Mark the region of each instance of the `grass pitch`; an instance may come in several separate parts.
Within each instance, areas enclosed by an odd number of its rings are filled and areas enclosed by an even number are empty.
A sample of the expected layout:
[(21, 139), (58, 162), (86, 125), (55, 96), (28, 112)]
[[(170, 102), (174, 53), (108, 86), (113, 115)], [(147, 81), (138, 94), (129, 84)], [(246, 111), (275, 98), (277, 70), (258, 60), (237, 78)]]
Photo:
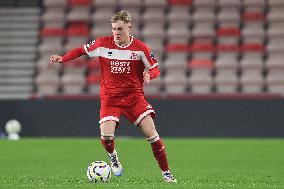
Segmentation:
[(263, 188), (284, 188), (284, 139), (179, 139), (165, 138), (164, 140), (171, 169), (178, 182), (177, 184), (171, 184), (163, 183), (160, 172), (151, 151), (150, 145), (143, 138), (116, 138), (116, 147), (119, 153), (119, 157), (124, 167), (124, 175), (120, 177), (111, 176), (110, 182), (95, 184), (88, 181), (86, 175), (86, 169), (90, 162), (97, 160), (103, 160), (108, 162), (107, 155), (102, 147), (98, 138), (25, 138), (18, 141), (12, 141), (0, 140), (0, 189), (13, 188), (39, 188), (52, 189), (62, 188), (66, 189), (77, 188), (119, 188), (128, 189), (138, 188), (142, 189), (149, 188), (194, 188), (254, 188), (258, 189)]

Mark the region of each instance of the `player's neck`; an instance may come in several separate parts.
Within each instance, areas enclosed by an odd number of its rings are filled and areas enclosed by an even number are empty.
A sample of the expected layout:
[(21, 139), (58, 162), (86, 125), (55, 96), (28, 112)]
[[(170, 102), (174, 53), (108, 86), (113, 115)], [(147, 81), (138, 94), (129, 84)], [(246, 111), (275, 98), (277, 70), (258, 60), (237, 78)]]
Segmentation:
[(122, 42), (116, 42), (117, 45), (123, 47), (128, 46), (129, 45), (131, 41), (130, 36), (128, 36), (126, 40)]

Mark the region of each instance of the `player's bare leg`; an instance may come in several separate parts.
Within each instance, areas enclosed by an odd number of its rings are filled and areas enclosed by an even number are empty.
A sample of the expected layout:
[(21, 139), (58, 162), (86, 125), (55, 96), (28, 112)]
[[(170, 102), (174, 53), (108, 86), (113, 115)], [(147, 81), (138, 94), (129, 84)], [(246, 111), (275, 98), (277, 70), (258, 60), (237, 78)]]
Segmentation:
[(101, 133), (101, 142), (104, 147), (108, 153), (108, 155), (110, 159), (111, 164), (111, 168), (115, 176), (121, 176), (123, 171), (122, 165), (121, 164), (118, 159), (118, 155), (116, 149), (115, 151), (114, 142), (114, 136), (116, 124), (116, 122), (111, 120), (110, 121), (106, 121), (104, 122), (100, 125)]
[(156, 130), (154, 122), (151, 116), (149, 115), (148, 115), (144, 118), (143, 118), (139, 125), (139, 127), (142, 131), (146, 137), (147, 141), (149, 141), (151, 144), (152, 150), (155, 157), (157, 161), (162, 172), (162, 175), (165, 182), (167, 182), (174, 183), (178, 181), (170, 174), (169, 168), (166, 154), (165, 147), (162, 140), (159, 136), (157, 131)]

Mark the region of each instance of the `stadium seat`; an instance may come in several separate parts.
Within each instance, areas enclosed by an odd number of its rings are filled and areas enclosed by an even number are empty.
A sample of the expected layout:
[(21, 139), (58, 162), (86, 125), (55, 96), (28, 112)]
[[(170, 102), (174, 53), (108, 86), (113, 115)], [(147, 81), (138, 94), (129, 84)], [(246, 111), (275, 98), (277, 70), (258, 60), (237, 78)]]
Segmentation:
[(239, 28), (233, 27), (219, 27), (217, 30), (218, 42), (219, 44), (230, 45), (238, 45), (239, 43), (239, 39), (241, 34)]
[(164, 40), (159, 38), (155, 39), (156, 38), (144, 38), (144, 40), (143, 40), (149, 47), (154, 53), (156, 59), (160, 60), (162, 53), (163, 55), (164, 45)]
[[(214, 25), (215, 19), (214, 7), (195, 7), (195, 9), (193, 10), (195, 10), (191, 16), (192, 21), (196, 23), (201, 22), (213, 23)], [(194, 2), (196, 2), (195, 0)]]
[(78, 36), (73, 37), (69, 37), (66, 42), (64, 46), (64, 51), (67, 52), (75, 48), (81, 47), (86, 44), (88, 43), (88, 37), (82, 36)]
[[(188, 84), (187, 77), (184, 70), (178, 70), (170, 69), (172, 70), (168, 70), (167, 74), (164, 76), (165, 90), (165, 94), (168, 95), (182, 95), (187, 93), (187, 86)], [(175, 77), (178, 75), (179, 75), (179, 77)]]
[(282, 68), (283, 69), (270, 70), (267, 75), (266, 81), (267, 85), (267, 91), (268, 93), (279, 94), (283, 95), (284, 91), (284, 69)]
[(213, 43), (192, 43), (189, 49), (190, 53), (191, 52), (193, 60), (194, 59), (212, 59), (213, 54), (214, 50), (214, 48), (212, 44)]
[(68, 75), (70, 74), (62, 76), (62, 83), (63, 93), (67, 95), (74, 95), (83, 94), (85, 85), (85, 77), (81, 75)]
[(240, 67), (243, 69), (250, 69), (252, 68), (262, 70), (263, 68), (263, 61), (262, 57), (258, 56), (251, 56), (250, 54), (246, 54), (246, 56), (243, 56), (241, 60), (240, 61)]
[(170, 7), (171, 6), (181, 6), (179, 5), (190, 6), (192, 4), (192, 0), (169, 0)]
[(42, 21), (44, 29), (45, 28), (59, 28), (63, 29), (65, 25), (65, 18), (66, 16), (65, 11), (65, 7), (56, 7), (54, 8), (49, 8), (45, 10), (41, 17), (41, 21)]
[(107, 36), (112, 34), (111, 31), (111, 27), (108, 21), (107, 23), (101, 24), (97, 24), (93, 25), (92, 29), (91, 30), (91, 35), (93, 39), (94, 37), (94, 39), (101, 36)]
[(72, 7), (69, 11), (67, 15), (67, 21), (71, 22), (76, 21), (82, 21), (89, 22), (90, 16), (90, 7)]
[(216, 16), (219, 27), (228, 27), (239, 28), (241, 19), (240, 16), (240, 11), (238, 6), (234, 6), (232, 7), (221, 7), (219, 12)]
[(164, 9), (167, 7), (167, 2), (168, 4), (167, 0), (154, 0), (156, 1), (150, 0), (144, 0), (144, 5), (146, 8), (149, 7), (155, 7), (159, 8)]
[(284, 58), (283, 51), (278, 54), (271, 53), (267, 59), (265, 65), (268, 71), (270, 70), (274, 70), (283, 69), (284, 67), (284, 60), (283, 62)]
[(117, 5), (115, 4), (119, 1), (115, 0), (93, 0), (92, 2), (92, 6), (94, 7), (98, 10), (102, 8), (109, 8), (113, 10), (114, 10)]
[(159, 22), (159, 24), (162, 23), (162, 24), (165, 23), (166, 19), (165, 18), (165, 14), (163, 9), (159, 8), (150, 8), (150, 7), (146, 9), (141, 16), (141, 20), (142, 20), (144, 24), (151, 22), (153, 23), (154, 22)]
[(171, 52), (167, 54), (167, 58), (163, 61), (164, 65), (164, 68), (169, 69), (177, 69), (186, 70), (187, 66), (187, 52)]
[(110, 21), (110, 20), (114, 12), (114, 8), (112, 7), (102, 7), (104, 8), (97, 9), (92, 13), (91, 18), (92, 23), (96, 26), (97, 25), (99, 26), (100, 24), (104, 24), (108, 23), (109, 25)]
[(68, 0), (59, 0), (61, 1), (55, 0), (43, 0), (43, 6), (47, 8), (53, 7), (51, 8), (57, 7), (55, 8), (62, 7), (67, 7), (68, 2), (66, 1)]
[(68, 37), (78, 36), (87, 37), (90, 35), (90, 31), (89, 28), (88, 23), (84, 22), (69, 22), (68, 27), (67, 25), (66, 33)]
[(238, 80), (237, 73), (235, 70), (229, 69), (219, 69), (217, 72), (216, 76), (214, 77), (214, 81), (216, 89), (216, 93), (219, 94), (234, 94), (238, 92), (238, 88), (239, 84)]
[(187, 42), (189, 39), (190, 35), (189, 26), (187, 24), (181, 23), (171, 23), (168, 28), (167, 31), (167, 38), (172, 40), (170, 41), (173, 42), (183, 42), (181, 41)]
[(259, 11), (261, 12), (265, 10), (266, 2), (266, 0), (243, 0), (243, 6), (246, 12), (247, 11), (253, 11), (257, 12)]
[(64, 29), (58, 28), (42, 28), (41, 32), (40, 34), (42, 38), (56, 38), (56, 40), (60, 40), (62, 41), (65, 36), (66, 33)]
[(58, 72), (58, 68), (51, 66), (47, 66), (43, 67), (39, 68), (39, 72), (35, 79), (36, 86), (37, 90), (37, 95), (39, 96), (50, 95), (54, 95), (58, 93), (58, 91), (60, 84), (59, 76)]
[(191, 93), (198, 94), (207, 94), (212, 92), (213, 83), (211, 74), (212, 76), (213, 62), (209, 59), (192, 59), (192, 60), (188, 62), (188, 64), (190, 71), (191, 74), (190, 75), (189, 81), (190, 85)]
[(269, 7), (283, 7), (284, 6), (284, 2), (281, 0), (270, 0), (266, 3), (268, 3)]
[(169, 11), (166, 15), (167, 22), (171, 25), (178, 23), (181, 25), (183, 24), (184, 25), (188, 26), (189, 23), (185, 22), (189, 20), (190, 20), (190, 16), (189, 11), (190, 11), (189, 7), (179, 6), (172, 6)]
[(240, 79), (241, 89), (242, 93), (249, 94), (260, 94), (264, 92), (264, 79), (261, 70), (257, 69), (244, 69), (242, 72), (242, 74)]
[(195, 8), (203, 7), (201, 8), (206, 7), (214, 8), (215, 6), (215, 1), (201, 0), (195, 0), (193, 1), (192, 2), (192, 6)]
[(148, 38), (157, 38), (164, 39), (165, 35), (166, 36), (164, 23), (144, 23), (144, 27), (142, 29), (141, 33), (141, 37)]
[(217, 45), (216, 49), (217, 57), (215, 61), (215, 65), (217, 69), (228, 69), (237, 71), (238, 67), (238, 61), (239, 51), (239, 47), (236, 45)]
[(140, 0), (130, 0), (132, 1), (125, 0), (121, 0), (118, 2), (118, 6), (121, 7), (126, 7), (124, 8), (129, 7), (142, 7), (142, 3), (144, 3)]
[(158, 97), (160, 96), (163, 85), (163, 81), (162, 77), (157, 77), (159, 78), (156, 78), (150, 81), (150, 83), (144, 85), (144, 92), (147, 98), (147, 96), (151, 96), (149, 97), (153, 96), (158, 96)]
[(242, 30), (242, 38), (244, 43), (259, 43), (261, 44), (265, 42), (265, 32), (263, 28), (264, 27), (244, 27)]
[(241, 4), (240, 0), (219, 0), (217, 1), (218, 3), (219, 8), (238, 8), (242, 5)]
[(80, 7), (81, 6), (86, 7), (90, 7), (92, 2), (92, 0), (69, 0), (69, 6), (74, 7)]
[(194, 41), (196, 43), (212, 43), (215, 36), (215, 32), (214, 25), (212, 23), (208, 22), (204, 22), (200, 23), (195, 23), (193, 28), (191, 32), (191, 37), (193, 42)]

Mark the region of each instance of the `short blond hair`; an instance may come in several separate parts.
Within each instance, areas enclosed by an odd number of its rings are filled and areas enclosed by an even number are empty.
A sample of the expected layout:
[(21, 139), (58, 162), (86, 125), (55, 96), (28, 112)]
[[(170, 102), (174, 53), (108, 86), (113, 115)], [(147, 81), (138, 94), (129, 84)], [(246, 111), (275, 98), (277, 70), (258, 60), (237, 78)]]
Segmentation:
[(124, 22), (125, 23), (131, 23), (131, 14), (129, 12), (121, 10), (122, 11), (120, 11), (113, 15), (110, 21), (112, 23), (114, 23), (118, 21), (119, 20)]

